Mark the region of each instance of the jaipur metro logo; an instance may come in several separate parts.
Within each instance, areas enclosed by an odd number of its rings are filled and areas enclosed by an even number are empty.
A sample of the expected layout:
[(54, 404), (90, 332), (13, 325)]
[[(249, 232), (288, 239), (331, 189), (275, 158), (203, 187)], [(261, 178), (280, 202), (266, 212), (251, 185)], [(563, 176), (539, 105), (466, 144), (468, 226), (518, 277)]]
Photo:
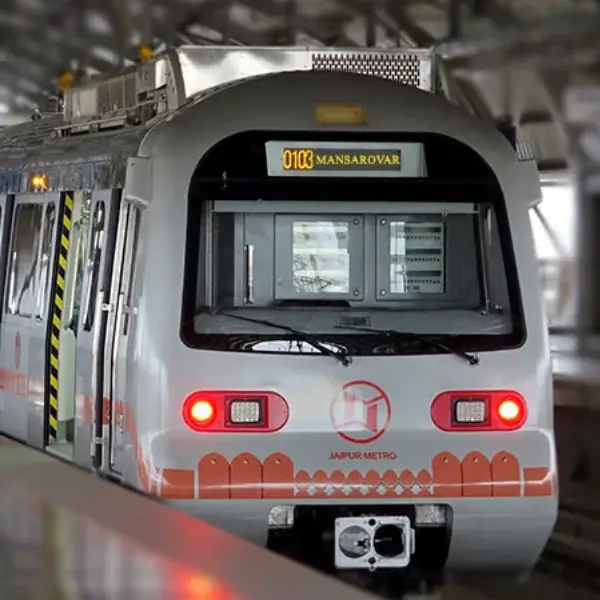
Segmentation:
[(371, 442), (382, 436), (388, 427), (391, 416), (391, 404), (389, 398), (382, 388), (371, 382), (362, 380), (357, 380), (345, 384), (335, 397), (331, 405), (330, 412), (331, 422), (338, 435), (350, 442), (363, 444)]

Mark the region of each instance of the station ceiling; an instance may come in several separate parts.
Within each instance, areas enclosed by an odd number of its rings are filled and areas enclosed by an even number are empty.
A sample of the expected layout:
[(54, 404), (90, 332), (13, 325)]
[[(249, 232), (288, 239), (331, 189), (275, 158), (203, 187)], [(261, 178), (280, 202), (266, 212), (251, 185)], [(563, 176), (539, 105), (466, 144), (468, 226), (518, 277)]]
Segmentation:
[[(600, 2), (596, 0), (4, 0), (0, 6), (0, 108), (5, 112), (27, 112), (57, 93), (57, 76), (68, 70), (87, 76), (110, 72), (138, 61), (141, 43), (157, 52), (171, 44), (297, 45), (352, 47), (437, 47), (458, 100), (483, 117), (495, 120), (513, 119), (519, 125), (542, 169), (562, 168), (568, 152), (544, 77), (532, 76), (531, 60), (523, 68), (523, 57), (550, 49), (559, 58), (573, 51), (569, 43), (584, 44), (580, 31), (582, 23), (594, 44), (600, 27)], [(561, 37), (561, 44), (531, 50), (527, 45), (539, 43), (552, 28), (551, 35)]]

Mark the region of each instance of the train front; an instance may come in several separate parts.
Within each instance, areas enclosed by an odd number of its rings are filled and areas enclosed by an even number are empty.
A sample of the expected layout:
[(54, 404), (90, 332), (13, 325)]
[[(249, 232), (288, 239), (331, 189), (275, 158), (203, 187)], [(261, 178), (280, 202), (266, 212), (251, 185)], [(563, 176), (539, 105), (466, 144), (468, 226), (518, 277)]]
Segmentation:
[[(537, 560), (556, 517), (555, 465), (549, 360), (521, 167), (506, 139), (435, 96), (394, 83), (347, 74), (287, 73), (248, 81), (193, 108), (197, 115), (181, 122), (179, 157), (192, 153), (191, 124), (208, 145), (194, 171), (187, 204), (181, 349), (169, 368), (173, 395), (188, 399), (169, 418), (171, 434), (165, 466), (194, 470), (193, 501), (181, 501), (183, 508), (232, 531), (308, 561), (343, 569), (385, 572), (390, 569), (435, 576), (445, 569), (525, 571)], [(156, 167), (159, 175), (177, 167), (166, 159)], [(173, 250), (162, 246), (160, 251), (179, 255), (179, 241), (172, 236)]]

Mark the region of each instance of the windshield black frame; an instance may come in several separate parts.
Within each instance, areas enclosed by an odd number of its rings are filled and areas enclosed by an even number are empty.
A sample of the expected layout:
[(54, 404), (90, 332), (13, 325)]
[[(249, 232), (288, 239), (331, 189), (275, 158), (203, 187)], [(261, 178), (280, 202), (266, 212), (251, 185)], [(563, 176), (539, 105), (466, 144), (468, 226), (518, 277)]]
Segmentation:
[[(493, 207), (502, 244), (502, 256), (506, 274), (512, 331), (504, 334), (468, 334), (451, 336), (454, 347), (467, 352), (502, 350), (518, 348), (526, 342), (526, 329), (520, 287), (507, 210), (499, 183), (487, 163), (473, 150), (459, 141), (440, 134), (414, 134), (380, 133), (247, 131), (228, 137), (214, 146), (200, 159), (189, 188), (185, 257), (185, 264), (180, 336), (187, 346), (196, 349), (251, 352), (268, 354), (272, 352), (252, 350), (253, 343), (289, 339), (286, 335), (263, 332), (254, 334), (199, 334), (195, 328), (195, 315), (212, 309), (198, 304), (198, 283), (200, 276), (200, 259), (202, 210), (204, 201), (231, 200), (272, 200), (299, 201), (307, 199), (329, 201), (342, 197), (345, 202), (364, 201), (375, 196), (383, 200), (398, 201), (400, 185), (403, 202), (431, 202), (431, 198), (443, 198), (445, 202), (487, 204)], [(428, 178), (406, 178), (274, 177), (267, 177), (265, 142), (286, 140), (313, 142), (323, 141), (382, 142), (414, 142), (424, 144)], [(372, 355), (382, 352), (370, 342), (368, 334), (360, 335), (356, 331), (336, 334), (310, 334), (316, 340), (346, 347), (351, 355)], [(432, 354), (437, 352), (430, 346), (413, 341), (393, 350), (393, 354)], [(444, 335), (436, 336), (443, 341)]]

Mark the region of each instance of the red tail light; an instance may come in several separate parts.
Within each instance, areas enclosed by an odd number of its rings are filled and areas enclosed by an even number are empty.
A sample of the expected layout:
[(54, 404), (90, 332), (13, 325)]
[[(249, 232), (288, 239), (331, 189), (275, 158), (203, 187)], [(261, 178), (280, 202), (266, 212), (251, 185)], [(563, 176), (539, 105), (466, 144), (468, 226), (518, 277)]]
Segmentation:
[(521, 401), (515, 398), (507, 398), (501, 401), (497, 408), (498, 416), (504, 423), (510, 424), (518, 422), (522, 419), (523, 411), (523, 406)]
[(289, 416), (289, 409), (287, 403), (283, 397), (273, 392), (253, 391), (232, 391), (211, 390), (194, 392), (187, 397), (183, 404), (182, 411), (183, 420), (190, 429), (200, 432), (230, 432), (265, 433), (279, 431), (286, 423)]
[(215, 415), (215, 410), (211, 402), (201, 399), (197, 399), (189, 406), (189, 417), (197, 426), (206, 426), (212, 421)]
[(450, 391), (439, 394), (432, 403), (430, 412), (433, 423), (440, 429), (451, 432), (484, 431), (510, 431), (518, 429), (525, 423), (527, 416), (526, 402), (522, 396), (514, 391), (497, 390), (469, 391)]

